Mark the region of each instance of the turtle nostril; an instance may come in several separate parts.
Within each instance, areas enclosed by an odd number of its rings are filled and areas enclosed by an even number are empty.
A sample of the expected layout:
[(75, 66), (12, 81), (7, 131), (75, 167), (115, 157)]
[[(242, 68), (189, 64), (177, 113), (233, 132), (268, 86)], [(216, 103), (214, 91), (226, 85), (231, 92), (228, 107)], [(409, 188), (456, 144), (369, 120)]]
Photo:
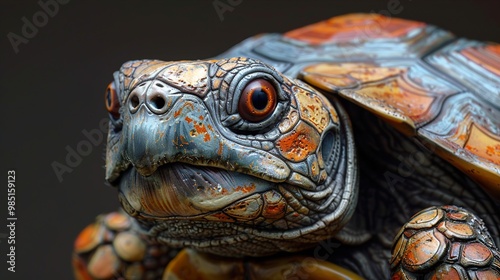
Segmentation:
[(160, 95), (156, 95), (151, 98), (151, 105), (154, 109), (159, 110), (163, 109), (164, 105), (165, 107), (166, 102), (163, 96)]
[(130, 97), (130, 103), (131, 109), (137, 109), (137, 106), (138, 108), (140, 101), (139, 103), (139, 99), (137, 95), (135, 94)]

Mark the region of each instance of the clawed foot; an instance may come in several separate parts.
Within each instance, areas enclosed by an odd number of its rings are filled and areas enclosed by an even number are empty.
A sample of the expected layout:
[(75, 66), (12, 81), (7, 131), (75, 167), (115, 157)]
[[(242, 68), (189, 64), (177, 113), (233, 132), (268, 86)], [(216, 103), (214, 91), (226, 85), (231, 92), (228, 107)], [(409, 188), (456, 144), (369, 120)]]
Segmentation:
[(415, 215), (400, 231), (396, 237), (393, 247), (391, 263), (392, 279), (477, 279), (500, 279), (500, 254), (482, 221), (473, 214), (464, 209), (453, 206), (444, 206), (440, 207), (432, 207), (424, 210)]
[(83, 230), (78, 237), (75, 243), (73, 258), (73, 265), (76, 279), (80, 280), (103, 279), (157, 279), (161, 277), (168, 262), (174, 257), (176, 253), (165, 246), (161, 245), (149, 240), (137, 232), (136, 226), (131, 218), (124, 214), (115, 212), (97, 217), (96, 222), (90, 225)]

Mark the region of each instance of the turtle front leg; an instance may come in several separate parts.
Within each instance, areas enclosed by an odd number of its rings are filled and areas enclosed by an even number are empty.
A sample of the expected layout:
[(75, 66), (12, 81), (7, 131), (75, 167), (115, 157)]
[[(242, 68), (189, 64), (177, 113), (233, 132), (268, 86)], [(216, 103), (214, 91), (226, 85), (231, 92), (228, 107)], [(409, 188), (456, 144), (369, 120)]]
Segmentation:
[(117, 212), (113, 212), (105, 215), (101, 215), (97, 217), (95, 223), (88, 226), (80, 233), (75, 242), (73, 257), (73, 266), (76, 279), (80, 280), (101, 279), (160, 279), (164, 272), (166, 265), (177, 255), (178, 250), (169, 248), (154, 241), (149, 239), (148, 236), (139, 233), (138, 226), (134, 219), (125, 214)]
[(402, 228), (396, 237), (393, 245), (391, 262), (392, 279), (500, 279), (500, 254), (481, 219), (465, 209), (453, 206), (430, 207), (418, 213), (406, 224)]

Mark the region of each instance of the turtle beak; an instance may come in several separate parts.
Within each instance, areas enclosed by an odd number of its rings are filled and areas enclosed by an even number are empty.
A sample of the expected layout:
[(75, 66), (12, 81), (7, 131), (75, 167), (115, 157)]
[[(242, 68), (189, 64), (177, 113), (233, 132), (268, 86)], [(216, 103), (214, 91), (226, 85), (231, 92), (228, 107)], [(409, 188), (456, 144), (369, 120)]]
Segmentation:
[(184, 96), (180, 102), (178, 95), (167, 100), (163, 101), (159, 105), (165, 103), (164, 107), (160, 113), (153, 112), (147, 105), (139, 105), (138, 110), (131, 115), (129, 125), (123, 130), (127, 140), (124, 157), (128, 159), (141, 175), (148, 176), (155, 172), (158, 166), (171, 162), (184, 162), (205, 165), (210, 161), (223, 161), (223, 150), (229, 148), (227, 143), (220, 139), (214, 129), (214, 124), (200, 99), (190, 96)]

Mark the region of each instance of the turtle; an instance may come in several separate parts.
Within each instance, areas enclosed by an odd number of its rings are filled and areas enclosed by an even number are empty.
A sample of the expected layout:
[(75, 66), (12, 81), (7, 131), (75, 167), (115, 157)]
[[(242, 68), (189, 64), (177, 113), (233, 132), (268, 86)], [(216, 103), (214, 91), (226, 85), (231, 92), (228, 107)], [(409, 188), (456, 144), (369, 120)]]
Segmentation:
[(106, 160), (106, 180), (117, 189), (122, 210), (100, 216), (80, 233), (75, 242), (72, 260), (76, 279), (500, 279), (500, 128), (500, 44), (457, 38), (451, 33), (425, 23), (373, 14), (348, 14), (296, 29), (283, 34), (262, 34), (249, 38), (220, 55), (208, 59), (183, 61), (135, 60), (123, 64), (106, 90), (105, 103), (110, 116)]

